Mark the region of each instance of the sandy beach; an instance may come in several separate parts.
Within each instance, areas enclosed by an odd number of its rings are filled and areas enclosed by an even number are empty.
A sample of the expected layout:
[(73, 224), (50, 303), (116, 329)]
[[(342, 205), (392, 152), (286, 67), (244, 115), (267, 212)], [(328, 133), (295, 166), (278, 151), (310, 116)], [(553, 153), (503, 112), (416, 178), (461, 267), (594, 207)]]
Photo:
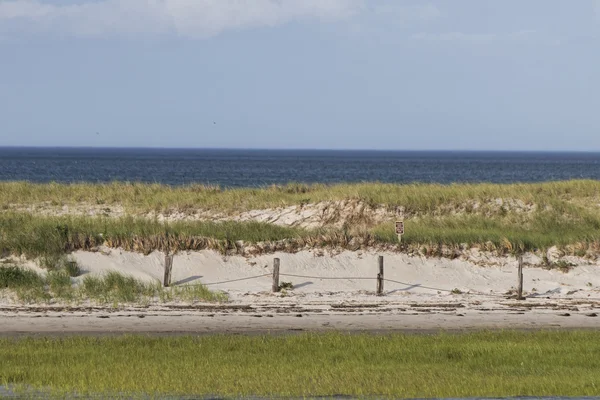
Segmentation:
[[(514, 257), (494, 257), (487, 254), (487, 266), (478, 265), (469, 260), (415, 257), (391, 252), (341, 252), (337, 254), (323, 254), (318, 251), (303, 251), (295, 254), (279, 253), (254, 257), (227, 256), (209, 250), (176, 254), (171, 281), (178, 285), (206, 284), (211, 290), (227, 292), (230, 301), (219, 304), (171, 302), (167, 303), (153, 302), (143, 305), (124, 305), (117, 307), (93, 304), (19, 304), (4, 295), (0, 309), (0, 336), (87, 334), (97, 335), (130, 333), (165, 334), (250, 333), (280, 333), (339, 330), (343, 331), (406, 332), (464, 331), (482, 329), (596, 329), (600, 321), (600, 265), (582, 260), (568, 272), (528, 266), (524, 270), (525, 301), (517, 301), (512, 294), (517, 282), (517, 262)], [(155, 252), (147, 256), (117, 249), (102, 248), (99, 252), (77, 252), (72, 255), (82, 267), (83, 275), (73, 279), (82, 280), (87, 274), (100, 275), (109, 271), (117, 271), (150, 282), (162, 281), (164, 254)], [(273, 260), (276, 256), (281, 260), (280, 282), (290, 282), (294, 288), (271, 293)], [(385, 273), (384, 296), (375, 295), (379, 255), (384, 257)], [(43, 273), (33, 262), (26, 262), (27, 266)]]

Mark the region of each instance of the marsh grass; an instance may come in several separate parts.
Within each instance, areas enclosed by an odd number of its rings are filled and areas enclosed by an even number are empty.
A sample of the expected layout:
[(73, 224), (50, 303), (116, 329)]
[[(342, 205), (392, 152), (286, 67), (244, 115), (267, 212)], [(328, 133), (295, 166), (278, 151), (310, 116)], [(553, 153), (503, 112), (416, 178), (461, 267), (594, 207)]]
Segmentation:
[(209, 302), (223, 302), (227, 300), (226, 294), (212, 292), (203, 285), (185, 286), (179, 286), (163, 289), (159, 282), (147, 283), (115, 271), (111, 271), (101, 276), (85, 276), (80, 285), (75, 285), (67, 271), (63, 270), (56, 270), (50, 271), (44, 276), (26, 268), (9, 265), (0, 267), (0, 289), (8, 289), (15, 292), (19, 300), (29, 303), (56, 300), (71, 302), (76, 301), (92, 300), (102, 304), (110, 304), (145, 303), (156, 300), (164, 301), (162, 302), (177, 300), (192, 302), (198, 301)]
[(514, 332), (507, 331), (461, 334), (414, 335), (328, 334), (307, 334), (284, 336), (235, 336), (169, 337), (155, 338), (139, 336), (105, 338), (73, 337), (61, 339), (0, 339), (0, 384), (29, 385), (65, 393), (100, 394), (104, 393), (143, 394), (159, 397), (164, 394), (231, 397), (261, 396), (266, 397), (308, 397), (338, 395), (385, 398), (443, 398), (533, 396), (598, 396), (600, 392), (600, 333), (568, 331)]

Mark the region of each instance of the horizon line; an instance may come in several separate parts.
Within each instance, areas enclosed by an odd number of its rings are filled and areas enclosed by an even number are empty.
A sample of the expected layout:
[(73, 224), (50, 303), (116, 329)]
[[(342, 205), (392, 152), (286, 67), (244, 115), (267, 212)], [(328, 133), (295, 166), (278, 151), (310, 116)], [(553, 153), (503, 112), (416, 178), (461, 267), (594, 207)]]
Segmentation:
[(75, 150), (79, 149), (86, 150), (191, 150), (234, 151), (281, 151), (285, 152), (300, 151), (331, 152), (400, 152), (457, 152), (468, 153), (472, 152), (487, 153), (600, 153), (600, 149), (596, 150), (537, 150), (533, 149), (517, 150), (502, 149), (498, 150), (480, 149), (382, 149), (328, 148), (248, 148), (222, 147), (187, 147), (131, 146), (52, 146), (0, 145), (0, 149), (71, 149)]

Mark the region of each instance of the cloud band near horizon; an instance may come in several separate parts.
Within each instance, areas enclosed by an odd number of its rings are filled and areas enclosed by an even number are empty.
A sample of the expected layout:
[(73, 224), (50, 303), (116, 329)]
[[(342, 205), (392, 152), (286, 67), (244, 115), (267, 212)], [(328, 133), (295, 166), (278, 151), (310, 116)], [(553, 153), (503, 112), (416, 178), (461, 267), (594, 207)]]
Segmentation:
[(296, 20), (337, 20), (347, 18), (360, 12), (365, 8), (365, 0), (126, 0), (110, 0), (62, 5), (51, 4), (37, 0), (0, 0), (0, 22), (4, 27), (3, 31), (25, 33), (58, 33), (79, 36), (93, 36), (123, 34), (153, 34), (174, 33), (183, 37), (202, 38), (214, 36), (228, 30), (238, 30), (255, 27), (280, 25)]

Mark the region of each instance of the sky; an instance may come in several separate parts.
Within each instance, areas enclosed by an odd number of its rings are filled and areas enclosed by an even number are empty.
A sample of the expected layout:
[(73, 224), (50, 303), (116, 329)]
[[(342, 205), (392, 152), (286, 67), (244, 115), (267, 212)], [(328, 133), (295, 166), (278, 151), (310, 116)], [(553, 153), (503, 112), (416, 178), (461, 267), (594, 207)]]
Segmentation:
[(0, 146), (54, 146), (313, 149), (600, 151), (600, 0), (431, 0), (0, 0)]

